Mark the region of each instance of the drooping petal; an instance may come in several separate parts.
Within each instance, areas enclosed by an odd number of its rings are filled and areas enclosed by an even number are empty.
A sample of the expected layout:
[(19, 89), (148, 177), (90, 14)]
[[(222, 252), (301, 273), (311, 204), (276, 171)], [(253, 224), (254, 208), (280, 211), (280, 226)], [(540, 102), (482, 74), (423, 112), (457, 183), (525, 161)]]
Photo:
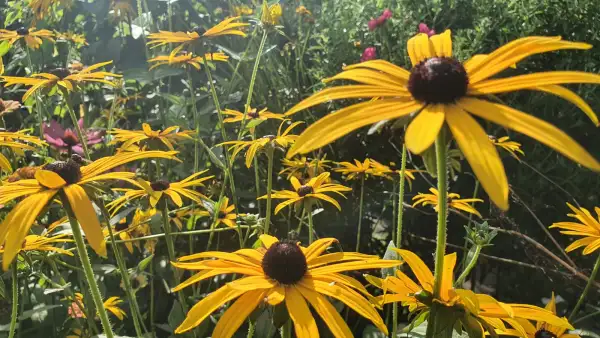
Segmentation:
[(290, 286), (285, 288), (285, 303), (289, 314), (294, 324), (295, 331), (297, 338), (318, 338), (319, 336), (318, 328), (310, 310), (304, 298), (295, 286)]
[(421, 286), (433, 285), (434, 278), (432, 272), (427, 266), (417, 255), (410, 251), (401, 249), (395, 249), (395, 251), (399, 253), (403, 260), (408, 264), (418, 281)]
[(414, 154), (420, 154), (427, 149), (434, 143), (445, 120), (444, 105), (430, 105), (421, 110), (410, 123), (406, 132), (405, 140), (407, 148)]
[(263, 300), (266, 293), (266, 290), (255, 290), (253, 291), (249, 291), (236, 300), (222, 316), (217, 323), (212, 334), (213, 338), (231, 338), (246, 319)]
[(66, 181), (56, 173), (51, 171), (45, 170), (37, 170), (35, 173), (35, 177), (38, 182), (43, 186), (50, 189), (56, 189), (66, 185)]
[(348, 326), (335, 307), (323, 296), (313, 290), (304, 287), (300, 285), (296, 288), (311, 305), (314, 309), (324, 321), (331, 331), (335, 338), (339, 338), (352, 337), (353, 335)]
[(569, 101), (574, 104), (582, 110), (590, 119), (596, 126), (600, 126), (600, 122), (597, 116), (587, 102), (582, 98), (574, 92), (562, 86), (556, 85), (548, 85), (546, 86), (542, 86), (536, 87), (531, 89), (550, 93), (558, 96), (564, 99)]
[(444, 256), (444, 261), (442, 277), (441, 281), (440, 294), (441, 299), (445, 301), (449, 301), (451, 297), (450, 292), (453, 288), (453, 273), (456, 262), (457, 257), (456, 253), (452, 253)]
[(62, 188), (67, 198), (75, 216), (85, 234), (89, 244), (96, 253), (101, 256), (106, 257), (107, 253), (106, 246), (101, 226), (92, 203), (84, 189), (80, 186), (76, 184), (72, 184)]
[(265, 234), (261, 235), (260, 234), (259, 238), (262, 243), (266, 249), (269, 249), (274, 243), (278, 242), (278, 239), (275, 237)]

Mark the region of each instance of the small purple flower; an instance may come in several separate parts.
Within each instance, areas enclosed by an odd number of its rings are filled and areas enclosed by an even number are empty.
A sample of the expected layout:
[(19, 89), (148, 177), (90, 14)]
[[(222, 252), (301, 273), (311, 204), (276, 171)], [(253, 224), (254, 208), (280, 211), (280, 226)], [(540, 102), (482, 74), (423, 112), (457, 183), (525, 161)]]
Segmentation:
[(375, 19), (370, 19), (368, 23), (368, 27), (370, 31), (374, 31), (377, 28), (378, 24), (377, 20)]
[(367, 47), (363, 52), (360, 61), (363, 62), (371, 60), (378, 58), (377, 57), (376, 47)]
[(386, 20), (391, 18), (393, 13), (390, 9), (386, 9), (383, 11), (382, 18), (383, 16)]
[[(77, 136), (76, 131), (70, 128), (64, 129), (59, 123), (53, 120), (48, 124), (44, 124), (43, 131), (45, 140), (52, 146), (61, 151), (67, 151), (69, 154), (73, 152), (80, 155), (83, 155), (83, 148), (81, 142)], [(83, 131), (86, 135), (87, 145), (89, 146), (97, 144), (102, 142), (105, 132), (101, 130), (94, 130), (88, 129)], [(79, 127), (83, 129), (83, 119), (78, 120)]]
[(420, 23), (418, 26), (419, 33), (424, 33), (428, 35), (429, 36), (435, 35), (436, 34), (435, 30), (429, 28), (427, 24), (423, 23)]
[(368, 23), (368, 27), (370, 31), (374, 30), (378, 27), (384, 24), (387, 20), (391, 18), (393, 13), (390, 9), (385, 9), (382, 14), (376, 19), (371, 19)]

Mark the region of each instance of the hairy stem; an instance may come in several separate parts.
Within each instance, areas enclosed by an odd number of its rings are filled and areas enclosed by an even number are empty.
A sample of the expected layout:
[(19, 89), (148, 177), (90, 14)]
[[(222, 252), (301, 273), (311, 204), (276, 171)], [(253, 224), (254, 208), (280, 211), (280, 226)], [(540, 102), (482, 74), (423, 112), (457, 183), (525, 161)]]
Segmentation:
[(364, 190), (365, 174), (361, 175), (360, 192), (359, 212), (358, 221), (358, 227), (356, 241), (356, 250), (354, 251), (358, 252), (360, 248), (361, 235), (362, 229), (363, 208), (364, 194)]
[(576, 304), (569, 316), (568, 319), (570, 323), (572, 321), (582, 305), (586, 297), (590, 290), (592, 285), (596, 278), (598, 271), (600, 267), (600, 254), (599, 254), (595, 264), (592, 272), (587, 283)]
[(18, 272), (17, 263), (16, 261), (12, 263), (11, 272), (12, 270), (12, 301), (11, 318), (9, 330), (9, 338), (14, 338), (16, 330), (18, 313)]
[(271, 211), (272, 203), (272, 196), (271, 198), (272, 190), (273, 168), (274, 148), (270, 145), (267, 151), (268, 163), (267, 192), (266, 211), (266, 215), (264, 229), (264, 234), (269, 234), (270, 221), (271, 217), (272, 209)]
[[(464, 282), (476, 264), (480, 255), (482, 247), (481, 245), (476, 245), (472, 256), (469, 262), (462, 272), (460, 276), (456, 279), (455, 286), (457, 287), (461, 287), (461, 286)], [(464, 256), (468, 256), (468, 254)]]
[[(402, 239), (403, 219), (403, 214), (404, 210), (403, 205), (404, 200), (405, 184), (405, 179), (407, 156), (407, 150), (405, 145), (402, 146), (401, 166), (399, 178), (399, 193), (397, 211), (397, 224), (395, 240), (395, 244), (396, 248), (401, 248)], [(393, 302), (392, 315), (393, 319), (392, 326), (392, 337), (396, 337), (398, 329), (398, 302)]]

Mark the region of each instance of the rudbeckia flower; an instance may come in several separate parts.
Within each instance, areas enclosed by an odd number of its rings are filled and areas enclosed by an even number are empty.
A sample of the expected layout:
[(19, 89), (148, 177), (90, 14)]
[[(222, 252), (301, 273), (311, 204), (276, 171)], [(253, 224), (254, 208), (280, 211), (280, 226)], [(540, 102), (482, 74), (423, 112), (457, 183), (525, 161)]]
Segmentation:
[(81, 164), (82, 160), (79, 156), (75, 156), (67, 161), (57, 161), (47, 164), (35, 172), (35, 179), (20, 180), (0, 186), (0, 204), (23, 198), (14, 207), (0, 225), (0, 244), (4, 244), (4, 252), (2, 262), (5, 271), (18, 252), (22, 242), (34, 222), (46, 205), (52, 201), (57, 194), (68, 201), (92, 249), (102, 256), (106, 256), (106, 248), (101, 226), (91, 200), (84, 187), (109, 180), (123, 180), (133, 182), (134, 173), (128, 172), (106, 172), (114, 168), (136, 160), (151, 158), (160, 158), (176, 160), (175, 152), (148, 151), (148, 152), (125, 153), (102, 158), (86, 165)]
[[(25, 129), (17, 132), (10, 132), (0, 131), (0, 150), (4, 147), (10, 148), (13, 152), (19, 156), (24, 156), (24, 150), (33, 150), (37, 147), (44, 146), (47, 144), (35, 136), (32, 136), (25, 133)], [(12, 167), (10, 162), (0, 151), (0, 170), (10, 173), (12, 172)]]
[(267, 26), (273, 26), (278, 25), (282, 15), (282, 6), (278, 3), (269, 6), (266, 1), (263, 1), (263, 5), (262, 5), (260, 21), (261, 21), (262, 25)]
[[(105, 301), (103, 303), (104, 308), (112, 313), (117, 318), (122, 321), (126, 315), (125, 311), (122, 310), (119, 306), (123, 301), (118, 297), (114, 296), (109, 298)], [(73, 317), (86, 318), (85, 314), (79, 307), (79, 303), (82, 306), (86, 306), (83, 304), (84, 298), (81, 293), (74, 293), (77, 302), (70, 297), (66, 299), (74, 301), (69, 308), (69, 312)]]
[(233, 10), (234, 16), (238, 17), (246, 15), (250, 15), (253, 13), (253, 9), (246, 5), (235, 5), (237, 6), (233, 6)]
[(37, 20), (38, 19), (42, 19), (49, 13), (51, 5), (57, 5), (59, 4), (63, 6), (68, 9), (72, 4), (73, 0), (32, 0), (29, 2), (29, 6), (32, 10)]
[(0, 99), (0, 117), (1, 117), (18, 109), (21, 108), (21, 104), (17, 101), (8, 100), (4, 100)]
[(17, 85), (22, 85), (31, 87), (24, 95), (22, 100), (25, 101), (35, 92), (41, 89), (50, 89), (56, 86), (68, 92), (73, 91), (80, 85), (86, 83), (102, 83), (114, 87), (115, 83), (107, 78), (118, 78), (122, 75), (102, 71), (92, 72), (97, 69), (113, 63), (109, 61), (90, 66), (79, 72), (71, 74), (69, 70), (65, 68), (58, 68), (53, 70), (48, 73), (42, 73), (34, 74), (29, 77), (0, 76), (6, 87)]
[[(313, 202), (312, 201), (322, 200), (332, 204), (339, 210), (341, 211), (341, 207), (335, 199), (324, 193), (335, 193), (345, 198), (342, 192), (347, 192), (353, 189), (338, 184), (330, 183), (324, 183), (329, 180), (330, 172), (325, 172), (313, 178), (305, 184), (301, 184), (299, 180), (294, 176), (290, 177), (290, 182), (294, 190), (288, 190), (274, 191), (271, 195), (271, 199), (285, 199), (286, 201), (282, 202), (276, 206), (274, 213), (276, 214), (288, 205), (295, 204), (295, 207), (299, 207), (303, 201)], [(258, 199), (266, 199), (267, 195), (261, 197)]]
[(268, 135), (257, 139), (246, 141), (230, 141), (221, 143), (220, 145), (231, 145), (228, 150), (233, 150), (232, 154), (231, 161), (235, 159), (238, 153), (247, 148), (245, 162), (248, 169), (250, 167), (254, 158), (259, 151), (268, 146), (286, 148), (292, 144), (298, 136), (296, 135), (289, 135), (293, 128), (304, 122), (295, 122), (290, 125), (282, 132), (282, 128), (288, 120), (283, 120), (279, 126), (277, 135)]
[(54, 33), (50, 31), (45, 29), (37, 30), (33, 27), (29, 28), (21, 27), (14, 31), (4, 29), (0, 29), (0, 41), (8, 41), (9, 45), (11, 46), (20, 39), (23, 39), (28, 47), (34, 50), (40, 47), (44, 39), (49, 41), (54, 42)]
[[(484, 338), (484, 332), (507, 331), (518, 332), (523, 337), (527, 337), (525, 329), (520, 323), (527, 320), (537, 320), (561, 327), (572, 328), (566, 319), (558, 317), (550, 311), (535, 306), (524, 304), (506, 304), (498, 301), (489, 295), (481, 294), (475, 294), (472, 290), (457, 289), (453, 287), (454, 280), (453, 273), (457, 258), (455, 253), (444, 256), (444, 269), (442, 278), (440, 295), (437, 299), (433, 297), (434, 276), (425, 263), (415, 254), (408, 250), (394, 249), (410, 267), (418, 282), (418, 284), (400, 270), (396, 270), (396, 275), (382, 279), (368, 275), (364, 275), (368, 282), (384, 291), (384, 295), (376, 297), (375, 302), (378, 306), (390, 303), (399, 302), (408, 307), (411, 313), (420, 312), (428, 312), (434, 302), (456, 310), (456, 319), (462, 327), (469, 330), (469, 332), (478, 331)], [(449, 327), (457, 327), (451, 323)]]
[(282, 165), (285, 167), (279, 173), (278, 175), (287, 174), (287, 179), (289, 179), (293, 176), (300, 178), (311, 178), (319, 175), (331, 168), (330, 164), (332, 161), (324, 159), (326, 157), (321, 158), (309, 159), (303, 155), (302, 157), (294, 159), (288, 159), (286, 158), (282, 159)]
[(220, 51), (219, 53), (206, 53), (204, 57), (199, 56), (195, 56), (191, 53), (186, 53), (178, 55), (172, 56), (166, 55), (158, 56), (148, 60), (149, 63), (151, 63), (150, 70), (162, 65), (177, 66), (186, 68), (187, 66), (191, 66), (198, 70), (201, 70), (201, 65), (208, 61), (219, 61), (226, 62), (230, 57)]
[(152, 208), (156, 207), (161, 198), (165, 195), (176, 205), (179, 207), (183, 206), (182, 196), (192, 200), (197, 203), (202, 203), (202, 199), (208, 199), (204, 195), (190, 188), (200, 186), (204, 186), (203, 182), (215, 176), (198, 177), (209, 170), (205, 170), (191, 175), (182, 181), (176, 182), (170, 182), (164, 179), (151, 182), (140, 179), (129, 182), (137, 187), (133, 189), (125, 188), (114, 188), (113, 191), (124, 192), (125, 194), (107, 205), (112, 214), (116, 213), (130, 201), (143, 198), (148, 199), (149, 203)]
[(353, 337), (351, 330), (327, 297), (338, 300), (374, 324), (378, 329), (387, 334), (387, 329), (380, 316), (367, 299), (369, 295), (365, 288), (354, 278), (341, 274), (341, 272), (368, 269), (373, 269), (397, 266), (400, 262), (354, 252), (323, 253), (336, 240), (332, 238), (319, 239), (306, 248), (290, 241), (279, 241), (270, 235), (261, 235), (260, 239), (263, 246), (257, 249), (242, 249), (233, 253), (217, 252), (204, 252), (179, 258), (177, 262), (172, 263), (175, 267), (197, 272), (172, 290), (177, 291), (208, 278), (224, 274), (235, 274), (243, 277), (225, 285), (205, 297), (191, 308), (182, 324), (175, 330), (176, 334), (185, 332), (199, 325), (213, 312), (231, 300), (238, 298), (220, 318), (211, 334), (213, 338), (231, 338), (245, 320), (255, 309), (263, 304), (273, 306), (284, 303), (292, 321), (298, 338), (316, 338), (320, 336), (316, 323), (308, 304), (322, 318), (335, 337)]
[(590, 49), (590, 44), (564, 41), (559, 37), (526, 37), (510, 42), (488, 55), (476, 55), (464, 63), (453, 58), (451, 34), (449, 30), (443, 33), (429, 37), (422, 32), (408, 41), (408, 52), (413, 67), (410, 72), (383, 60), (370, 61), (346, 67), (344, 71), (325, 81), (344, 80), (356, 81), (359, 85), (345, 85), (326, 89), (311, 96), (290, 109), (286, 115), (332, 100), (357, 98), (368, 99), (377, 97), (381, 99), (361, 102), (339, 110), (321, 119), (306, 129), (288, 153), (289, 157), (299, 153), (305, 153), (324, 146), (361, 127), (385, 120), (410, 116), (414, 116), (406, 131), (405, 144), (412, 153), (420, 154), (432, 146), (442, 128), (447, 126), (491, 200), (502, 209), (508, 209), (508, 185), (505, 171), (497, 151), (488, 139), (487, 134), (474, 117), (478, 117), (531, 137), (590, 169), (600, 171), (600, 163), (564, 132), (546, 122), (508, 106), (488, 100), (487, 96), (526, 89), (551, 93), (574, 103), (590, 116), (595, 124), (599, 123), (597, 117), (582, 104), (583, 99), (573, 92), (559, 85), (575, 83), (600, 83), (600, 75), (573, 71), (560, 71), (546, 72), (493, 79), (492, 77), (531, 55), (563, 49)]
[(57, 40), (61, 40), (73, 42), (76, 45), (80, 47), (81, 46), (85, 46), (89, 45), (86, 40), (85, 35), (81, 34), (77, 34), (69, 32), (62, 33), (58, 32), (55, 32), (55, 36)]
[[(448, 204), (450, 208), (452, 208), (476, 215), (481, 218), (481, 214), (469, 203), (480, 202), (484, 200), (476, 198), (460, 199), (460, 195), (456, 193), (448, 193)], [(429, 190), (432, 194), (419, 193), (413, 197), (413, 207), (420, 205), (425, 206), (430, 205), (434, 206), (435, 211), (438, 212), (439, 191), (434, 188), (430, 188)]]
[(521, 148), (521, 144), (517, 142), (513, 141), (512, 142), (508, 136), (504, 136), (497, 139), (493, 137), (490, 137), (491, 142), (496, 146), (503, 149), (509, 153), (514, 159), (520, 160), (519, 155), (525, 155)]
[(567, 235), (579, 236), (583, 237), (570, 244), (565, 250), (566, 252), (570, 252), (585, 246), (582, 254), (588, 255), (594, 252), (600, 248), (600, 208), (595, 207), (596, 218), (585, 208), (577, 208), (567, 202), (567, 206), (575, 213), (566, 215), (576, 219), (580, 222), (557, 222), (551, 225), (550, 228), (559, 228), (561, 233)]
[(358, 160), (354, 159), (354, 165), (350, 162), (338, 162), (337, 164), (342, 167), (333, 169), (336, 172), (338, 172), (345, 176), (345, 180), (353, 180), (357, 179), (366, 178), (371, 172), (371, 164), (370, 159), (365, 159), (362, 163)]
[(114, 138), (110, 144), (122, 143), (120, 147), (122, 149), (127, 149), (136, 144), (140, 150), (144, 150), (148, 149), (157, 148), (161, 143), (170, 150), (174, 150), (173, 143), (176, 143), (181, 140), (192, 140), (193, 131), (179, 131), (179, 126), (172, 126), (162, 130), (153, 130), (148, 123), (142, 123), (142, 130), (128, 130), (115, 128), (114, 130), (110, 132)]
[[(73, 242), (73, 239), (67, 239), (68, 234), (64, 234), (50, 237), (47, 232), (45, 235), (28, 235), (25, 237), (21, 247), (18, 251), (18, 253), (31, 252), (41, 251), (52, 252), (73, 256), (72, 252), (59, 247), (54, 246), (55, 244), (60, 243), (64, 243)], [(0, 248), (0, 253), (4, 253), (4, 248)]]
[[(399, 169), (393, 169), (389, 166), (383, 164), (373, 159), (369, 159), (370, 163), (371, 169), (369, 169), (368, 173), (374, 176), (381, 176), (390, 179), (394, 179), (393, 175), (394, 176), (400, 176), (401, 170)], [(419, 170), (411, 169), (405, 169), (405, 179), (409, 185), (409, 188), (412, 189), (412, 183), (415, 179), (414, 173), (420, 172)]]
[[(270, 112), (265, 108), (259, 111), (255, 108), (251, 108), (246, 115), (246, 122), (253, 121), (265, 121), (271, 119), (284, 120), (284, 115)], [(225, 109), (222, 113), (230, 117), (224, 119), (223, 122), (228, 123), (240, 122), (244, 120), (244, 114), (239, 111), (229, 109)]]
[[(224, 196), (217, 213), (217, 220), (215, 225), (223, 224), (231, 228), (235, 228), (236, 226), (237, 214), (234, 212), (235, 208), (234, 204), (229, 205), (229, 198)], [(210, 212), (205, 210), (198, 210), (193, 214), (202, 217), (210, 216), (211, 218), (214, 217), (214, 211)]]
[(169, 55), (174, 56), (186, 46), (191, 44), (193, 42), (202, 38), (212, 38), (227, 35), (235, 35), (244, 37), (247, 35), (239, 28), (248, 26), (249, 24), (237, 22), (240, 18), (239, 16), (226, 19), (208, 30), (198, 27), (190, 32), (179, 32), (159, 31), (159, 33), (153, 33), (148, 35), (148, 45), (155, 47), (170, 44), (178, 44), (178, 46)]

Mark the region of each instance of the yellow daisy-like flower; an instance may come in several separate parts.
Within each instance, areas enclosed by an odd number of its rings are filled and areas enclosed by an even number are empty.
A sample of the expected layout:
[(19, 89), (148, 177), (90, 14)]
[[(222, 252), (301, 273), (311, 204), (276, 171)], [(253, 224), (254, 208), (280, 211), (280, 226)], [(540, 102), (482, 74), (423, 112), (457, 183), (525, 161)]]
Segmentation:
[(66, 161), (58, 161), (45, 165), (35, 172), (35, 179), (27, 179), (18, 181), (0, 186), (0, 204), (23, 198), (12, 209), (0, 225), (0, 244), (4, 244), (4, 252), (2, 261), (3, 269), (6, 270), (16, 255), (24, 239), (32, 225), (47, 204), (51, 202), (57, 194), (63, 199), (63, 203), (68, 202), (86, 237), (92, 249), (102, 256), (106, 256), (106, 248), (101, 226), (91, 200), (84, 187), (109, 180), (122, 180), (132, 182), (135, 174), (130, 172), (106, 172), (112, 169), (136, 160), (151, 158), (160, 158), (176, 160), (175, 152), (148, 151), (148, 152), (125, 153), (99, 159), (86, 165), (81, 164), (81, 158), (76, 156)]
[[(474, 198), (460, 199), (460, 195), (456, 193), (448, 193), (448, 203), (449, 207), (469, 213), (476, 215), (481, 218), (481, 214), (469, 203), (479, 202), (483, 202), (483, 199)], [(413, 197), (413, 207), (420, 205), (425, 206), (430, 205), (434, 206), (434, 210), (438, 211), (439, 191), (433, 187), (428, 190), (432, 193), (431, 194), (419, 193)]]
[(70, 8), (74, 0), (32, 0), (29, 2), (29, 6), (32, 10), (34, 14), (36, 19), (43, 19), (50, 11), (51, 6), (60, 4), (66, 8)]
[(111, 312), (116, 317), (120, 320), (123, 321), (125, 316), (127, 316), (124, 310), (122, 310), (119, 306), (119, 305), (124, 302), (118, 297), (114, 296), (109, 298), (103, 303), (105, 309)]
[(287, 179), (289, 179), (293, 176), (299, 178), (311, 178), (319, 175), (331, 168), (330, 163), (333, 161), (327, 160), (324, 157), (320, 159), (317, 158), (313, 159), (308, 159), (304, 156), (294, 159), (288, 159), (286, 158), (282, 159), (282, 165), (285, 167), (279, 173), (280, 175), (287, 174)]
[(78, 46), (85, 46), (89, 45), (87, 42), (84, 34), (77, 34), (69, 32), (64, 33), (56, 32), (55, 31), (55, 36), (57, 40), (63, 40), (72, 42)]
[(238, 6), (233, 6), (233, 10), (234, 16), (238, 17), (246, 15), (244, 16), (247, 16), (253, 14), (253, 9), (246, 5), (236, 5)]
[(304, 122), (295, 122), (291, 124), (282, 132), (282, 128), (288, 120), (283, 120), (279, 126), (277, 135), (268, 135), (254, 140), (244, 141), (230, 141), (221, 143), (220, 145), (231, 145), (228, 149), (233, 151), (231, 161), (233, 161), (240, 152), (245, 149), (248, 148), (246, 152), (245, 163), (248, 169), (250, 167), (254, 158), (259, 151), (268, 146), (284, 148), (284, 149), (290, 146), (295, 141), (298, 136), (289, 134), (294, 128)]
[(519, 155), (525, 156), (525, 153), (521, 149), (521, 144), (517, 142), (513, 141), (512, 142), (508, 136), (504, 136), (497, 139), (491, 136), (490, 139), (494, 145), (505, 150), (515, 159), (520, 160)]
[(304, 100), (289, 110), (286, 115), (332, 100), (358, 98), (367, 99), (377, 97), (381, 99), (366, 101), (346, 107), (326, 116), (307, 128), (287, 156), (308, 152), (328, 144), (358, 128), (384, 120), (414, 116), (407, 129), (405, 137), (406, 145), (411, 152), (419, 154), (431, 147), (442, 129), (446, 124), (481, 184), (494, 203), (504, 210), (508, 208), (508, 184), (504, 168), (496, 149), (489, 141), (487, 134), (473, 116), (481, 118), (536, 139), (586, 167), (600, 172), (600, 163), (568, 135), (550, 124), (523, 112), (486, 99), (487, 96), (525, 89), (551, 93), (574, 103), (588, 114), (594, 123), (598, 125), (598, 120), (594, 113), (585, 106), (581, 97), (561, 85), (575, 83), (600, 83), (600, 75), (573, 71), (554, 71), (492, 79), (493, 76), (531, 55), (563, 49), (590, 49), (591, 45), (583, 43), (563, 41), (560, 37), (526, 37), (510, 42), (488, 55), (476, 55), (462, 64), (452, 56), (452, 33), (448, 30), (443, 33), (429, 37), (425, 34), (419, 34), (408, 41), (408, 51), (413, 67), (410, 72), (383, 60), (369, 61), (346, 67), (344, 71), (325, 81), (342, 80), (357, 81), (359, 85), (345, 85), (326, 89)]
[(151, 182), (140, 179), (130, 182), (137, 187), (133, 189), (125, 188), (114, 188), (113, 191), (124, 192), (124, 195), (111, 202), (107, 206), (113, 215), (116, 213), (130, 201), (143, 198), (148, 200), (151, 207), (154, 208), (165, 194), (173, 203), (179, 207), (183, 206), (182, 196), (192, 200), (197, 203), (201, 203), (203, 199), (208, 199), (204, 195), (190, 188), (195, 187), (204, 186), (203, 182), (215, 176), (198, 177), (209, 170), (205, 170), (191, 175), (182, 181), (176, 182), (170, 182), (164, 179)]
[[(26, 134), (26, 130), (20, 130), (22, 131), (12, 132), (0, 131), (0, 148), (5, 147), (10, 148), (17, 156), (24, 156), (24, 150), (35, 150), (35, 147), (39, 147), (46, 146), (46, 143), (37, 137)], [(12, 167), (10, 162), (0, 151), (0, 170), (10, 173), (12, 172)]]
[(115, 82), (109, 79), (121, 77), (121, 75), (102, 71), (92, 72), (97, 69), (113, 63), (109, 61), (90, 66), (79, 72), (71, 74), (69, 70), (65, 68), (58, 68), (53, 70), (48, 73), (42, 73), (34, 74), (29, 77), (0, 76), (6, 87), (17, 85), (22, 85), (31, 87), (24, 95), (22, 100), (25, 101), (35, 92), (41, 89), (50, 89), (58, 84), (60, 89), (65, 90), (68, 92), (73, 91), (80, 85), (84, 83), (101, 83), (115, 87)]
[(278, 3), (269, 6), (266, 1), (263, 1), (262, 10), (260, 20), (263, 25), (268, 26), (273, 26), (278, 25), (282, 15), (282, 6)]
[[(236, 206), (232, 203), (230, 206), (228, 197), (224, 197), (220, 205), (218, 212), (218, 216), (216, 225), (223, 224), (231, 228), (235, 228), (236, 226), (237, 215), (234, 211)], [(214, 217), (214, 211), (212, 212), (207, 211), (203, 210), (198, 210), (193, 214), (202, 217), (211, 216), (209, 217)]]
[(9, 45), (11, 46), (20, 39), (23, 39), (28, 47), (34, 50), (39, 48), (43, 42), (43, 39), (54, 42), (54, 33), (50, 31), (45, 29), (37, 30), (33, 27), (29, 28), (21, 27), (14, 31), (4, 29), (0, 29), (0, 41), (8, 41)]
[(192, 140), (193, 138), (194, 131), (179, 131), (179, 126), (173, 126), (169, 127), (164, 130), (153, 130), (148, 123), (142, 123), (142, 130), (128, 130), (115, 128), (111, 133), (114, 138), (109, 144), (115, 144), (122, 143), (120, 147), (122, 149), (130, 149), (132, 146), (137, 145), (138, 149), (143, 150), (151, 148), (155, 148), (162, 144), (170, 150), (174, 150), (173, 143), (176, 143), (181, 140)]
[(310, 10), (308, 10), (305, 6), (301, 5), (300, 6), (296, 8), (295, 12), (300, 15), (303, 15), (312, 16), (312, 14)]
[[(284, 199), (287, 200), (277, 205), (274, 212), (276, 214), (288, 205), (295, 204), (295, 207), (299, 207), (303, 201), (307, 201), (311, 202), (319, 200), (325, 201), (334, 205), (337, 209), (341, 211), (341, 207), (335, 199), (324, 193), (335, 193), (345, 198), (342, 192), (347, 192), (353, 189), (338, 184), (330, 183), (325, 183), (329, 180), (330, 172), (325, 172), (313, 178), (305, 184), (301, 184), (299, 180), (294, 176), (290, 177), (290, 182), (294, 190), (288, 190), (274, 191), (271, 195), (271, 199)], [(267, 195), (261, 197), (258, 199), (266, 199)]]
[(195, 56), (191, 53), (185, 53), (178, 55), (173, 56), (167, 55), (158, 56), (148, 60), (151, 63), (150, 70), (162, 65), (177, 66), (184, 67), (191, 66), (200, 71), (202, 63), (203, 65), (207, 61), (218, 61), (225, 62), (229, 60), (229, 56), (221, 52), (216, 53), (206, 53), (204, 57), (199, 56)]
[[(399, 169), (393, 169), (389, 166), (383, 164), (375, 160), (371, 159), (370, 160), (371, 169), (369, 169), (368, 174), (375, 176), (381, 176), (390, 179), (394, 179), (394, 176), (400, 176), (401, 170)], [(420, 172), (420, 170), (410, 169), (405, 169), (405, 179), (409, 185), (409, 188), (412, 189), (412, 183), (415, 179), (414, 173)]]
[(148, 36), (148, 46), (156, 47), (172, 43), (173, 44), (179, 44), (169, 55), (174, 56), (185, 47), (189, 45), (193, 42), (202, 38), (212, 38), (227, 35), (235, 35), (244, 37), (247, 35), (239, 28), (248, 26), (249, 24), (237, 22), (240, 18), (239, 16), (226, 19), (208, 30), (198, 27), (190, 32), (179, 32), (159, 31), (159, 33), (153, 33)]
[[(265, 108), (259, 111), (254, 107), (247, 112), (246, 117), (246, 122), (255, 120), (260, 122), (270, 119), (284, 120), (284, 115), (270, 112)], [(244, 114), (239, 111), (229, 109), (225, 109), (222, 113), (230, 117), (224, 119), (223, 122), (227, 123), (231, 123), (240, 122), (244, 120)]]
[(257, 249), (241, 249), (233, 253), (217, 252), (205, 252), (179, 258), (178, 262), (172, 264), (176, 267), (197, 272), (193, 276), (173, 289), (177, 291), (208, 278), (224, 274), (236, 274), (244, 277), (227, 284), (205, 297), (191, 308), (182, 324), (175, 330), (175, 334), (187, 331), (197, 326), (213, 312), (229, 301), (238, 298), (220, 318), (212, 334), (212, 338), (228, 338), (233, 336), (240, 326), (257, 307), (263, 305), (275, 306), (284, 302), (294, 326), (297, 338), (316, 338), (320, 336), (316, 323), (308, 304), (322, 318), (335, 337), (352, 337), (353, 335), (346, 323), (327, 297), (340, 301), (371, 322), (383, 332), (387, 333), (387, 329), (380, 316), (367, 299), (369, 295), (365, 288), (354, 278), (341, 274), (341, 272), (397, 266), (401, 262), (389, 260), (382, 260), (378, 257), (354, 252), (323, 253), (336, 240), (332, 238), (319, 239), (306, 248), (290, 241), (279, 241), (270, 235), (261, 235), (260, 239), (263, 246)]
[(332, 169), (336, 172), (338, 172), (345, 176), (345, 180), (352, 180), (364, 178), (368, 177), (372, 173), (371, 166), (371, 160), (366, 158), (363, 162), (357, 161), (359, 160), (354, 159), (354, 164), (347, 162), (338, 162), (337, 164), (341, 166), (340, 168)]
[(565, 250), (566, 252), (570, 252), (580, 248), (581, 247), (585, 247), (582, 254), (589, 255), (600, 248), (600, 208), (595, 206), (596, 218), (585, 208), (582, 207), (578, 209), (569, 203), (566, 205), (575, 213), (566, 215), (576, 219), (580, 222), (557, 222), (551, 225), (550, 228), (559, 228), (561, 233), (566, 235), (581, 236), (583, 237), (570, 244)]
[(484, 337), (484, 332), (513, 332), (522, 337), (528, 337), (525, 329), (521, 323), (530, 320), (542, 321), (559, 327), (572, 328), (566, 319), (558, 317), (551, 311), (527, 304), (508, 304), (500, 302), (488, 295), (482, 294), (475, 294), (472, 290), (458, 289), (453, 288), (454, 279), (453, 273), (457, 258), (455, 253), (444, 256), (444, 268), (439, 299), (433, 299), (434, 275), (424, 262), (415, 254), (408, 250), (394, 249), (410, 267), (417, 280), (418, 284), (401, 271), (396, 269), (396, 276), (389, 276), (383, 279), (367, 275), (365, 277), (369, 283), (383, 290), (384, 294), (375, 298), (375, 303), (379, 306), (390, 303), (399, 302), (409, 307), (410, 313), (428, 311), (434, 302), (456, 309), (458, 314), (457, 319), (463, 328), (473, 328), (481, 333), (481, 337)]
[[(67, 239), (68, 234), (65, 234), (49, 237), (47, 233), (43, 235), (28, 235), (25, 237), (21, 247), (18, 251), (18, 253), (40, 251), (54, 252), (71, 256), (74, 254), (70, 251), (62, 248), (52, 246), (57, 243), (62, 243), (73, 242), (73, 239)], [(0, 246), (0, 253), (4, 253), (4, 248)]]

